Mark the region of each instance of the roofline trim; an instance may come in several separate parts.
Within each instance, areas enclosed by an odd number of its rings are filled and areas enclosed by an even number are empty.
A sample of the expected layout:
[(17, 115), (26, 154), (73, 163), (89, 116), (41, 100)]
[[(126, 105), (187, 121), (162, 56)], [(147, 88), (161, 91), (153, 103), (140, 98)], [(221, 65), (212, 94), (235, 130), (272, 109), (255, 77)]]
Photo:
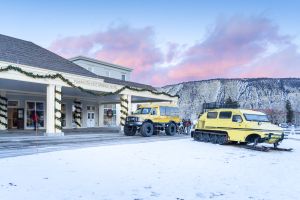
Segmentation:
[(133, 69), (128, 67), (123, 66), (114, 64), (99, 60), (83, 56), (77, 56), (75, 57), (67, 59), (73, 62), (79, 60), (83, 60), (91, 62), (98, 64), (100, 64), (115, 68), (120, 69), (131, 72), (133, 71)]

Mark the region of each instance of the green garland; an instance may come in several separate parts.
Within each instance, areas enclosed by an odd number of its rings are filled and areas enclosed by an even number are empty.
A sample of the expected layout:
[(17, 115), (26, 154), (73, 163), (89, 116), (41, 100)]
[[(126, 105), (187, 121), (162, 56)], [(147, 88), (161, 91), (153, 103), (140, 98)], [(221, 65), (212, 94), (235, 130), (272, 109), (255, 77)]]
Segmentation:
[[(7, 101), (8, 99), (6, 97), (0, 96), (0, 100), (6, 102), (4, 103), (0, 102), (0, 111), (4, 113), (6, 114), (4, 114), (0, 113), (0, 117), (4, 118), (6, 121), (7, 121), (7, 110), (8, 112), (7, 107)], [(4, 122), (2, 121), (0, 121), (0, 124), (7, 128), (8, 126), (7, 122)]]
[(109, 92), (100, 94), (85, 89), (80, 86), (77, 86), (70, 81), (70, 80), (66, 78), (61, 74), (60, 73), (43, 75), (37, 74), (33, 74), (35, 73), (25, 71), (19, 67), (15, 67), (15, 66), (10, 65), (4, 68), (0, 68), (0, 72), (15, 71), (25, 75), (32, 78), (37, 79), (59, 79), (66, 83), (68, 85), (74, 88), (78, 89), (83, 92), (93, 95), (98, 96), (106, 96), (119, 94), (123, 91), (127, 89), (134, 91), (140, 92), (144, 92), (146, 91), (156, 95), (165, 95), (171, 97), (180, 97), (177, 95), (171, 95), (167, 93), (163, 92), (159, 92), (147, 89), (143, 89), (135, 88), (136, 87), (125, 86), (114, 92)]

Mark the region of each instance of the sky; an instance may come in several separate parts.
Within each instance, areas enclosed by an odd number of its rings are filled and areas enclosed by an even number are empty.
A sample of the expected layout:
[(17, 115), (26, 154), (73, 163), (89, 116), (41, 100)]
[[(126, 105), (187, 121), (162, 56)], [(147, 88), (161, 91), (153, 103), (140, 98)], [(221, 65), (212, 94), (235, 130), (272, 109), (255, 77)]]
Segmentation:
[(300, 27), (298, 21), (300, 17), (300, 1), (294, 0), (209, 0), (205, 1), (197, 0), (174, 0), (170, 1), (162, 0), (145, 0), (69, 1), (47, 0), (33, 1), (0, 1), (1, 18), (0, 23), (0, 33), (26, 40), (31, 41), (64, 57), (69, 58), (81, 55), (129, 67), (134, 69), (130, 80), (155, 86), (161, 86), (183, 82), (220, 78), (295, 77), (300, 77)]

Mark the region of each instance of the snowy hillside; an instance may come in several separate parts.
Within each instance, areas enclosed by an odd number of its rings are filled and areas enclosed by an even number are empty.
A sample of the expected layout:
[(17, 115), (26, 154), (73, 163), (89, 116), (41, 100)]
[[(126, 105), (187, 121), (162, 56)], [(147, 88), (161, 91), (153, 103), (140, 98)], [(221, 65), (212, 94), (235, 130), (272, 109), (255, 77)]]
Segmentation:
[(299, 185), (300, 175), (300, 140), (285, 140), (282, 146), (297, 149), (293, 152), (260, 152), (244, 149), (234, 146), (223, 146), (196, 142), (189, 138), (169, 141), (96, 147), (76, 150), (70, 150), (38, 154), (27, 156), (0, 159), (0, 188), (1, 200), (16, 200), (20, 199), (41, 200), (84, 199), (91, 200), (114, 199), (118, 200), (151, 199), (171, 200), (183, 199), (187, 200), (200, 199), (257, 200), (261, 199), (270, 200), (292, 200), (299, 199), (300, 189)]
[(274, 79), (263, 78), (259, 79), (226, 79), (206, 80), (182, 83), (175, 85), (166, 86), (160, 89), (173, 95), (180, 95), (179, 106), (183, 117), (194, 118), (202, 111), (202, 104), (205, 102), (224, 102), (229, 97), (240, 103), (241, 107), (253, 109), (268, 110), (273, 109), (276, 115), (284, 115), (286, 101), (290, 100), (293, 108), (295, 111), (300, 112), (300, 79)]

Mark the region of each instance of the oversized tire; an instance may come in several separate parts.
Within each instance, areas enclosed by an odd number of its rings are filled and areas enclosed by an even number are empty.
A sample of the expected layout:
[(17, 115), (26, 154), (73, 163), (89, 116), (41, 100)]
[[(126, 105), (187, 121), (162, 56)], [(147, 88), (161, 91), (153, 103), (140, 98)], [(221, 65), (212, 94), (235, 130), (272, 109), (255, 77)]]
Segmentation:
[(165, 131), (167, 135), (174, 136), (176, 134), (177, 130), (177, 128), (175, 124), (174, 123), (170, 123), (166, 128)]
[(124, 128), (124, 134), (127, 136), (134, 136), (135, 135), (137, 131), (137, 127), (135, 126), (129, 126), (125, 125)]
[(144, 122), (141, 128), (141, 135), (145, 137), (149, 137), (153, 135), (154, 129), (154, 128), (153, 124), (149, 122), (145, 122), (145, 124)]

